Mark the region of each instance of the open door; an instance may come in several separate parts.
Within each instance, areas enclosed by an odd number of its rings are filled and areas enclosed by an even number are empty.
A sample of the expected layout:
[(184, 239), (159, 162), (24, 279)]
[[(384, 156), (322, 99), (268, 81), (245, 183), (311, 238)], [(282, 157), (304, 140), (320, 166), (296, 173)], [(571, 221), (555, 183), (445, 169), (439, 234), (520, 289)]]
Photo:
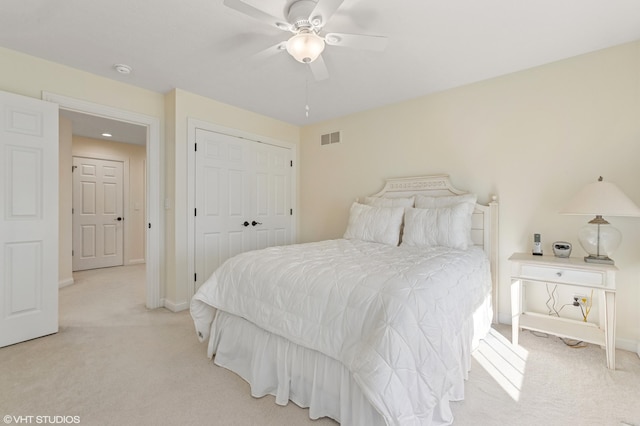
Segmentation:
[(58, 105), (51, 103), (0, 91), (0, 312), (0, 347), (58, 332)]

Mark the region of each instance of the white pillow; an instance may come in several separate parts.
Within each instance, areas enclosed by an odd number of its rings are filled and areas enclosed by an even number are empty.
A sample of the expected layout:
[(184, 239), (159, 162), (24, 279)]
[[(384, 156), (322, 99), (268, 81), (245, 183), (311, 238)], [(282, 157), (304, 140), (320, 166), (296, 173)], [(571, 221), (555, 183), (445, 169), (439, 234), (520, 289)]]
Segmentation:
[(404, 231), (402, 245), (420, 247), (443, 246), (457, 249), (466, 250), (470, 245), (471, 217), (474, 207), (468, 203), (461, 203), (450, 207), (430, 209), (407, 208), (405, 212), (404, 225)]
[(363, 204), (379, 207), (414, 207), (414, 196), (406, 198), (394, 198), (372, 197), (365, 197)]
[[(475, 209), (475, 205), (477, 201), (477, 194), (468, 193), (468, 194), (446, 196), (432, 197), (434, 196), (417, 195), (415, 201), (415, 208), (436, 208), (449, 207), (461, 204), (468, 204), (472, 214)], [(471, 238), (471, 233), (469, 233), (468, 245), (473, 245), (473, 241)]]
[(398, 245), (399, 241), (400, 231), (404, 213), (404, 207), (378, 207), (370, 206), (354, 202), (351, 207), (348, 225), (343, 238), (348, 239), (357, 239), (365, 241), (370, 241), (392, 245)]
[(422, 195), (418, 194), (415, 199), (415, 208), (435, 208), (448, 207), (463, 203), (467, 203), (475, 205), (477, 201), (477, 194), (469, 194), (435, 197)]

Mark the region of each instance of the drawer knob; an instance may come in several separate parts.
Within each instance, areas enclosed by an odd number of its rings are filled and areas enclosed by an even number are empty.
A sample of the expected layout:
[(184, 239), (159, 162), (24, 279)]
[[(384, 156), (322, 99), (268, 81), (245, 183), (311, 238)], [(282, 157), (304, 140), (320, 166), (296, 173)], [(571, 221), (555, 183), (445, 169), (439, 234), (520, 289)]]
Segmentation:
[(556, 272), (556, 275), (559, 277), (563, 276), (562, 275), (562, 271), (558, 271), (560, 272)]

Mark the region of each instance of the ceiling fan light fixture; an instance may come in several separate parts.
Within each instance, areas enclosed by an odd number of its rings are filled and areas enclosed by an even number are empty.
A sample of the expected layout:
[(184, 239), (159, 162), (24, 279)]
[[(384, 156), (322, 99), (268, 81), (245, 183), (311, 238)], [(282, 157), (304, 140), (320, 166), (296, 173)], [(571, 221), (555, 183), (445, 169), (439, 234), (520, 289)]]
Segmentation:
[(325, 45), (324, 40), (319, 36), (313, 32), (305, 31), (301, 31), (301, 32), (293, 36), (287, 41), (286, 46), (287, 52), (297, 60), (302, 63), (310, 63), (317, 59), (319, 55), (323, 52)]

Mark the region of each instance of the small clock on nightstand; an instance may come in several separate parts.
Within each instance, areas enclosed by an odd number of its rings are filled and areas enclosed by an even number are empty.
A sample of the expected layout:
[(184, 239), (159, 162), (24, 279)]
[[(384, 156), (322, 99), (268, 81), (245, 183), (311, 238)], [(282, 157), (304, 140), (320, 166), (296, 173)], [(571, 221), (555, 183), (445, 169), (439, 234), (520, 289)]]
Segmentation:
[(563, 258), (569, 258), (572, 250), (572, 246), (571, 243), (562, 241), (557, 241), (552, 244), (552, 246), (553, 252), (556, 257)]

